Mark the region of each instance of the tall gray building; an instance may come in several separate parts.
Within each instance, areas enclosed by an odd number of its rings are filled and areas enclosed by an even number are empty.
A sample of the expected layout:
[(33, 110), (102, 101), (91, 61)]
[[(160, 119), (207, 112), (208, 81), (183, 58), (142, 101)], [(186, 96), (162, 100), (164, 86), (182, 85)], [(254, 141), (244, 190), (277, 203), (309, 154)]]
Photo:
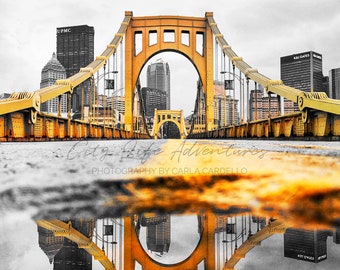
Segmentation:
[(145, 216), (145, 215), (141, 217), (141, 225), (147, 227), (146, 236), (146, 241), (148, 250), (162, 255), (169, 252), (170, 245), (171, 241), (171, 217), (169, 214), (161, 215), (151, 215), (153, 214)]
[[(285, 56), (280, 58), (281, 75), (281, 79), (285, 85), (307, 92), (320, 92), (324, 91), (322, 67), (322, 55), (312, 51), (308, 51), (310, 52), (306, 52)], [(294, 111), (298, 111), (297, 103), (293, 103), (285, 102), (285, 106), (284, 110), (289, 112)], [(292, 105), (295, 108), (291, 108)]]
[(340, 99), (340, 68), (336, 68), (338, 69), (333, 69), (329, 71), (329, 97), (335, 99)]
[[(65, 79), (66, 77), (66, 70), (58, 60), (55, 53), (53, 53), (52, 57), (44, 67), (41, 72), (41, 79), (40, 88), (42, 88), (50, 86), (54, 84), (56, 80)], [(58, 99), (57, 97), (43, 103), (42, 103), (41, 107), (41, 111), (54, 114), (58, 113)], [(66, 114), (67, 110), (67, 95), (63, 94), (61, 98), (61, 112)]]
[(142, 101), (144, 106), (145, 112), (145, 116), (148, 118), (153, 118), (155, 109), (161, 110), (165, 110), (166, 108), (167, 96), (165, 92), (161, 90), (147, 87), (143, 87), (141, 90), (142, 97)]
[(168, 63), (166, 62), (162, 59), (158, 59), (155, 63), (150, 64), (147, 69), (147, 87), (160, 90), (165, 92), (167, 96), (166, 105), (166, 109), (170, 109), (170, 71)]
[[(60, 62), (65, 68), (67, 77), (71, 76), (78, 72), (82, 68), (86, 66), (93, 61), (94, 57), (94, 29), (92, 26), (84, 25), (76, 26), (61, 27), (57, 28), (57, 57)], [(72, 105), (72, 109), (74, 113), (80, 112), (82, 104), (89, 107), (90, 86), (88, 81), (84, 83), (84, 95), (83, 93), (82, 86), (77, 87), (73, 93)]]
[(293, 87), (303, 91), (310, 92), (314, 91), (317, 92), (323, 91), (323, 87), (322, 84), (323, 80), (322, 65), (322, 55), (312, 51), (306, 52), (287, 56), (281, 57), (281, 79), (285, 85)]

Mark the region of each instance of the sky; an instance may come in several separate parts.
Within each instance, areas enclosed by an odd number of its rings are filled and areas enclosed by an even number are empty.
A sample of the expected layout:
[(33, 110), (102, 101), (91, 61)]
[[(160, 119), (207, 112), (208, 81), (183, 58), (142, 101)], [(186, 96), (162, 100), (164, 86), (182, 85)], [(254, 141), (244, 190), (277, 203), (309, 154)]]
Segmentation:
[[(56, 49), (56, 27), (86, 24), (95, 27), (95, 56), (100, 55), (117, 32), (124, 17), (124, 11), (133, 11), (133, 16), (162, 15), (174, 15), (204, 17), (206, 11), (212, 12), (220, 30), (235, 52), (240, 56), (251, 66), (258, 69), (261, 73), (272, 79), (280, 79), (280, 69), (279, 65), (281, 56), (313, 50), (323, 55), (323, 72), (326, 76), (331, 69), (340, 67), (340, 55), (338, 47), (340, 23), (340, 2), (336, 0), (328, 0), (320, 2), (319, 0), (296, 0), (292, 1), (282, 0), (240, 0), (236, 1), (224, 0), (199, 0), (176, 0), (168, 1), (146, 0), (126, 0), (122, 1), (104, 0), (91, 1), (77, 0), (47, 0), (43, 1), (33, 0), (0, 0), (1, 7), (0, 26), (0, 92), (27, 91), (33, 91), (39, 89), (41, 70)], [(178, 54), (172, 53), (162, 58), (170, 63), (171, 75), (171, 99), (172, 109), (184, 109), (186, 115), (193, 110), (196, 93), (197, 72), (187, 59)]]

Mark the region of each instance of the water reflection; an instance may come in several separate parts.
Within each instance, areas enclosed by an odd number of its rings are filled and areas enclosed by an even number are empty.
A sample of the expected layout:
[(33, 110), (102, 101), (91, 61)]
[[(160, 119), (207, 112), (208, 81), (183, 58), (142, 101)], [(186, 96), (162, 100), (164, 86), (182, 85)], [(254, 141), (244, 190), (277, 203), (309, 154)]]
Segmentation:
[(178, 263), (186, 259), (194, 250), (198, 244), (200, 239), (200, 234), (202, 229), (202, 225), (199, 219), (200, 215), (182, 215), (182, 216), (166, 214), (145, 213), (140, 215), (136, 216), (136, 232), (140, 242), (147, 255), (156, 261), (165, 264), (173, 264)]
[[(78, 247), (77, 243), (73, 242), (69, 238), (61, 236), (63, 234), (53, 233), (52, 231), (39, 226), (38, 227), (38, 233), (39, 245), (42, 250), (47, 256), (47, 257), (51, 265), (53, 262), (53, 269), (56, 270), (77, 269), (88, 270), (92, 270), (92, 256), (87, 252), (83, 249)], [(78, 232), (89, 238), (89, 239), (93, 237), (94, 227), (94, 219), (75, 219), (70, 221), (69, 220), (69, 224)]]
[[(113, 263), (117, 269), (167, 269), (164, 264), (171, 264), (172, 269), (274, 269), (278, 270), (289, 269), (339, 269), (340, 186), (338, 144), (322, 143), (263, 141), (164, 141), (144, 140), (140, 141), (117, 141), (61, 142), (1, 144), (0, 158), (4, 166), (0, 173), (0, 229), (2, 236), (0, 243), (0, 269), (15, 270), (24, 268), (38, 270), (55, 269), (59, 266), (65, 269), (113, 269)], [(161, 244), (151, 244), (158, 236), (147, 231), (147, 221), (142, 223), (141, 218), (152, 218), (149, 214), (163, 217), (170, 215), (170, 238), (164, 237)], [(104, 156), (93, 153), (93, 149), (109, 149), (109, 154)], [(189, 216), (179, 215), (190, 212)]]
[[(340, 250), (340, 228), (329, 228), (319, 227), (305, 229), (290, 226), (282, 220), (266, 217), (259, 217), (243, 212), (236, 215), (202, 212), (186, 215), (177, 215), (165, 213), (145, 212), (122, 218), (85, 219), (37, 221), (38, 226), (39, 244), (41, 252), (52, 265), (50, 269), (64, 270), (73, 269), (213, 269), (242, 269), (253, 265), (253, 269), (270, 269), (277, 261), (284, 264), (276, 269), (308, 269), (313, 262), (315, 269), (336, 269), (336, 264), (339, 263), (338, 254)], [(95, 263), (97, 259), (102, 265)]]
[[(143, 246), (143, 248), (160, 257), (169, 252), (170, 245), (171, 241), (171, 215), (167, 214), (163, 214), (145, 213), (147, 214), (142, 214), (136, 217), (136, 231), (137, 235), (143, 243), (147, 242)], [(140, 235), (142, 230), (142, 236)], [(146, 230), (141, 229), (145, 228)]]

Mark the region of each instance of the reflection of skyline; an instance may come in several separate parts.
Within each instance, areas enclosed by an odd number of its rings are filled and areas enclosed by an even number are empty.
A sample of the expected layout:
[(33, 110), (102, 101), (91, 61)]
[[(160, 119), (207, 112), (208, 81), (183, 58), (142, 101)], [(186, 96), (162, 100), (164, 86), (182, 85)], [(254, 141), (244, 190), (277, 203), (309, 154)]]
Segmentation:
[[(53, 262), (53, 270), (92, 270), (92, 256), (88, 252), (83, 249), (79, 248), (77, 244), (70, 240), (62, 236), (55, 236), (53, 232), (38, 226), (39, 247), (45, 252), (51, 265)], [(94, 227), (94, 219), (74, 219), (70, 221), (72, 225), (72, 227), (87, 237), (92, 238)]]
[[(232, 244), (232, 253), (240, 250), (243, 241), (245, 241), (251, 237), (266, 231), (266, 227), (275, 220), (273, 219), (255, 217), (248, 214), (244, 214), (240, 216), (215, 215), (214, 219), (215, 225), (215, 234), (230, 235), (223, 241), (220, 238), (219, 242), (223, 242), (227, 246)], [(79, 247), (69, 239), (69, 246), (63, 237), (57, 236), (55, 237), (46, 230), (38, 227), (39, 235), (39, 245), (47, 255), (50, 262), (54, 262), (54, 270), (81, 269), (93, 269), (88, 267), (91, 263), (86, 265), (86, 259), (74, 251)], [(293, 234), (293, 247), (299, 250), (300, 254), (306, 254), (305, 261), (312, 261), (311, 256), (318, 257), (318, 261), (324, 260), (328, 259), (327, 250), (327, 245), (331, 242), (335, 243), (339, 233), (339, 229), (332, 231), (305, 230), (292, 228), (287, 228), (282, 236), (285, 242), (280, 244), (281, 247), (287, 244), (286, 239)], [(163, 225), (168, 222), (170, 231), (170, 215), (139, 215), (140, 224), (145, 227), (145, 231), (156, 226)], [(79, 222), (73, 221), (71, 225), (90, 237), (93, 231), (93, 225), (90, 224), (90, 235), (84, 231), (88, 228), (81, 227), (84, 222)], [(167, 256), (165, 249), (159, 249), (152, 252)], [(305, 248), (307, 253), (316, 250), (316, 254), (310, 255), (301, 251)], [(192, 231), (198, 231), (194, 229), (198, 227), (201, 222), (195, 223), (195, 227), (191, 227)], [(262, 243), (259, 243), (255, 250), (261, 249)], [(235, 240), (238, 240), (237, 250), (234, 246)], [(204, 215), (201, 215), (202, 226), (203, 225)], [(335, 238), (330, 238), (327, 244), (327, 238), (332, 235)], [(280, 257), (287, 256), (281, 251)], [(63, 248), (66, 255), (61, 256)], [(334, 258), (334, 253), (331, 253), (330, 259)], [(302, 265), (307, 263), (299, 260)], [(287, 259), (290, 261), (296, 261), (298, 260)], [(244, 240), (240, 240), (245, 234)], [(184, 241), (183, 244), (185, 244), (184, 238), (179, 238)], [(60, 249), (60, 243), (64, 246)], [(222, 269), (221, 266), (214, 269)], [(89, 261), (93, 260), (90, 255)], [(322, 269), (332, 269), (330, 268), (319, 268)], [(314, 235), (318, 239), (313, 239)], [(235, 225), (234, 228), (229, 225)], [(154, 238), (148, 241), (154, 241)], [(152, 243), (148, 245), (149, 249)], [(320, 251), (316, 248), (320, 247)], [(84, 254), (88, 254), (84, 250)], [(294, 259), (302, 259), (298, 257)], [(216, 257), (218, 250), (216, 250)], [(224, 250), (219, 252), (226, 252)], [(231, 254), (229, 250), (229, 257)], [(60, 262), (58, 265), (58, 258)], [(100, 268), (93, 268), (96, 270)], [(72, 256), (67, 255), (72, 254)]]
[(42, 249), (48, 258), (48, 259), (51, 265), (52, 264), (54, 260), (54, 258), (63, 246), (64, 242), (64, 237), (60, 236), (54, 236), (53, 232), (44, 228), (38, 226), (39, 247)]
[(340, 244), (340, 227), (336, 227), (336, 229), (333, 234), (333, 242), (336, 244)]
[(141, 215), (141, 225), (147, 227), (146, 236), (146, 241), (148, 250), (162, 255), (169, 252), (170, 245), (171, 241), (171, 219), (169, 214), (163, 215), (149, 214)]

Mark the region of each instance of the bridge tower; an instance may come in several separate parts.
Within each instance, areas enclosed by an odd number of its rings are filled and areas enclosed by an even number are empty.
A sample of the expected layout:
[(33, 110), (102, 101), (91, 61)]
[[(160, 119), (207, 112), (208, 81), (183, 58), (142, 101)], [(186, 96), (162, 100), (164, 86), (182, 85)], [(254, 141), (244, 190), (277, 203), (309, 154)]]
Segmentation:
[(197, 269), (198, 265), (204, 262), (204, 269), (215, 269), (215, 216), (211, 213), (207, 213), (203, 216), (204, 222), (200, 241), (197, 247), (189, 257), (183, 261), (172, 265), (166, 265), (158, 262), (150, 258), (141, 245), (137, 236), (133, 218), (127, 217), (124, 220), (124, 270), (134, 270), (136, 263), (140, 264), (143, 269), (172, 270)]
[[(205, 18), (174, 16), (157, 16), (133, 17), (131, 12), (126, 12), (126, 16), (131, 16), (131, 20), (127, 23), (127, 29), (125, 35), (125, 126), (127, 131), (132, 131), (133, 125), (133, 94), (137, 81), (142, 69), (148, 60), (155, 55), (161, 52), (170, 51), (179, 53), (189, 59), (196, 69), (202, 82), (203, 88), (205, 93), (206, 115), (206, 132), (213, 129), (214, 116), (213, 61), (213, 34), (210, 26), (208, 22), (208, 18), (213, 16), (213, 12), (207, 12)], [(137, 47), (138, 41), (141, 41), (141, 48)]]
[(159, 110), (155, 109), (154, 116), (154, 120), (153, 129), (151, 135), (152, 136), (156, 139), (157, 139), (157, 135), (162, 125), (167, 122), (172, 122), (178, 127), (180, 134), (181, 139), (185, 139), (187, 135), (186, 129), (185, 126), (183, 110)]

